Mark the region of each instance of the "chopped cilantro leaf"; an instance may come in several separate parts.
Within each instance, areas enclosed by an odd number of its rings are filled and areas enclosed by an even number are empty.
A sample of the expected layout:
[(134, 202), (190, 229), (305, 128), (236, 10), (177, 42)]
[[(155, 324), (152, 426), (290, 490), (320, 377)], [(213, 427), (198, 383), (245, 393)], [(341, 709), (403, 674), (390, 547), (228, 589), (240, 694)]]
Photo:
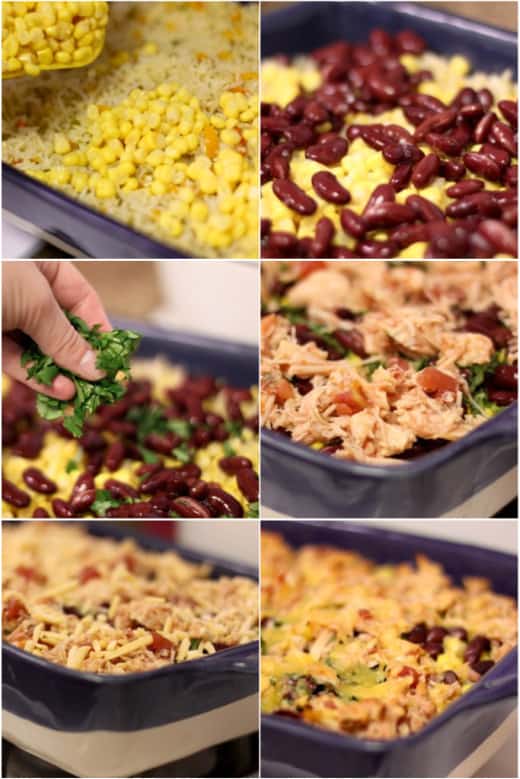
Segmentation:
[(229, 442), (230, 441), (224, 441), (222, 446), (223, 446), (224, 455), (228, 457), (237, 455), (235, 450)]
[(27, 367), (27, 378), (33, 379), (49, 387), (58, 373), (65, 375), (73, 381), (76, 389), (75, 397), (70, 401), (61, 401), (40, 393), (37, 396), (37, 410), (41, 417), (48, 420), (55, 420), (63, 417), (63, 426), (76, 437), (82, 436), (85, 418), (94, 414), (99, 405), (113, 403), (125, 394), (125, 388), (116, 378), (120, 371), (129, 377), (130, 361), (131, 356), (139, 344), (140, 337), (136, 332), (124, 330), (100, 331), (100, 324), (91, 328), (80, 318), (65, 312), (72, 325), (97, 353), (96, 366), (107, 374), (104, 378), (95, 382), (88, 381), (77, 376), (68, 370), (60, 368), (49, 356), (43, 354), (33, 341), (23, 353), (21, 359), (22, 366)]
[(108, 490), (98, 489), (96, 492), (96, 498), (91, 506), (91, 510), (96, 516), (101, 517), (106, 516), (106, 513), (109, 508), (114, 508), (120, 506), (122, 502), (114, 498)]
[(432, 362), (432, 357), (422, 357), (415, 360), (411, 361), (411, 365), (416, 372), (422, 371), (426, 367)]
[(367, 377), (370, 381), (374, 373), (379, 367), (385, 367), (384, 361), (378, 360), (374, 360), (363, 365)]
[(172, 450), (172, 455), (182, 463), (186, 464), (190, 462), (193, 458), (194, 453), (192, 449), (188, 445), (185, 441), (182, 444)]
[(69, 459), (69, 461), (67, 462), (65, 470), (66, 470), (66, 473), (70, 473), (78, 469), (79, 467), (78, 463), (77, 461), (73, 459)]
[(201, 642), (201, 638), (192, 638), (190, 641), (189, 649), (192, 650), (198, 649)]
[(280, 313), (284, 316), (293, 324), (307, 324), (306, 308), (300, 307), (294, 307), (286, 305), (280, 305)]
[(248, 507), (246, 516), (249, 518), (258, 518), (259, 516), (259, 503), (257, 500), (256, 502), (250, 503)]
[(171, 419), (166, 422), (167, 429), (184, 439), (188, 439), (193, 431), (193, 425), (188, 420), (180, 419)]
[(167, 430), (167, 421), (161, 408), (155, 405), (149, 406), (135, 406), (130, 409), (126, 416), (127, 420), (136, 424), (137, 430), (137, 437), (140, 442), (143, 442), (147, 436), (153, 433), (158, 434), (164, 434)]
[[(149, 464), (154, 464), (158, 462), (160, 458), (157, 453), (149, 449), (142, 445), (137, 445), (143, 459), (144, 463)], [(148, 474), (145, 474), (146, 477)]]
[(230, 434), (232, 437), (236, 437), (240, 436), (243, 430), (243, 426), (241, 422), (237, 420), (226, 420), (224, 424), (225, 428)]

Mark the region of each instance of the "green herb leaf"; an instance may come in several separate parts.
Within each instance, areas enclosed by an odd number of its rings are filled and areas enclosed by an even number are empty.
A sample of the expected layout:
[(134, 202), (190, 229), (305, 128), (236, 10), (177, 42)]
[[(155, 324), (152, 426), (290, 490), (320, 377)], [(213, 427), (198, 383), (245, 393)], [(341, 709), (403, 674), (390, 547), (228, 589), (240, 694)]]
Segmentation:
[(308, 324), (307, 320), (306, 309), (303, 307), (294, 307), (287, 305), (281, 305), (279, 310), (281, 315), (285, 316), (292, 324)]
[(190, 641), (189, 650), (193, 650), (198, 649), (201, 642), (201, 638), (192, 638)]
[(79, 467), (78, 463), (77, 461), (73, 459), (69, 459), (69, 461), (67, 462), (65, 470), (66, 470), (66, 473), (70, 473), (78, 469)]
[(96, 498), (91, 506), (92, 513), (99, 517), (105, 517), (108, 509), (120, 506), (122, 502), (114, 498), (108, 490), (98, 489), (96, 492)]
[(22, 366), (27, 367), (27, 378), (33, 379), (49, 387), (57, 375), (62, 373), (75, 383), (76, 394), (72, 401), (62, 401), (37, 393), (37, 410), (41, 417), (48, 420), (55, 420), (63, 417), (63, 426), (76, 437), (81, 437), (85, 419), (93, 414), (100, 405), (113, 403), (125, 394), (125, 388), (116, 378), (121, 371), (129, 378), (130, 358), (140, 342), (140, 336), (135, 332), (124, 330), (113, 330), (109, 332), (100, 332), (100, 324), (91, 328), (80, 318), (65, 311), (72, 325), (97, 353), (96, 366), (107, 374), (104, 378), (94, 383), (81, 378), (69, 371), (61, 368), (48, 356), (43, 354), (34, 342), (23, 353), (21, 359)]
[(235, 450), (229, 442), (230, 441), (224, 441), (222, 445), (224, 453), (228, 457), (237, 455)]
[(246, 517), (251, 518), (258, 518), (259, 516), (259, 503), (257, 500), (256, 502), (250, 503), (247, 510)]
[(385, 367), (385, 363), (380, 360), (374, 360), (370, 362), (365, 363), (363, 367), (367, 378), (371, 380), (374, 373), (379, 367)]
[(125, 418), (137, 425), (137, 437), (140, 442), (144, 441), (149, 434), (163, 434), (168, 431), (167, 422), (162, 409), (155, 404), (150, 406), (135, 406), (130, 409)]
[(193, 424), (187, 420), (181, 419), (171, 419), (167, 421), (167, 429), (184, 439), (188, 439), (193, 431)]
[(237, 437), (241, 436), (243, 429), (243, 424), (238, 420), (226, 420), (224, 424), (225, 428), (230, 434), (233, 437)]
[[(158, 454), (142, 445), (137, 445), (143, 459), (144, 463), (149, 464), (153, 464), (158, 463), (160, 459)], [(145, 473), (145, 477), (149, 476)]]
[(192, 461), (194, 453), (193, 449), (190, 448), (186, 442), (184, 442), (177, 447), (173, 449), (172, 453), (174, 457), (184, 464), (186, 464)]
[(431, 357), (422, 357), (416, 360), (410, 362), (411, 365), (414, 369), (417, 372), (421, 371), (431, 363), (433, 358)]

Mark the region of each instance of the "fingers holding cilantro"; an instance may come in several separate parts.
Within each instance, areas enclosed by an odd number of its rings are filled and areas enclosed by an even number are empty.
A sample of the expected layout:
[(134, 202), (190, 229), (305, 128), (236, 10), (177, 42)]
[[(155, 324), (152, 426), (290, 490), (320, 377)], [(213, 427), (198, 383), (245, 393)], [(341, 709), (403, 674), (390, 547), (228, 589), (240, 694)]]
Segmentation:
[(95, 291), (77, 269), (69, 262), (4, 262), (3, 267), (3, 369), (11, 378), (23, 382), (38, 392), (37, 408), (40, 415), (46, 420), (64, 419), (64, 426), (76, 437), (82, 436), (84, 419), (91, 415), (103, 403), (112, 403), (124, 395), (124, 387), (117, 378), (121, 371), (128, 376), (130, 358), (141, 339), (137, 334), (129, 331), (113, 330), (100, 300)]

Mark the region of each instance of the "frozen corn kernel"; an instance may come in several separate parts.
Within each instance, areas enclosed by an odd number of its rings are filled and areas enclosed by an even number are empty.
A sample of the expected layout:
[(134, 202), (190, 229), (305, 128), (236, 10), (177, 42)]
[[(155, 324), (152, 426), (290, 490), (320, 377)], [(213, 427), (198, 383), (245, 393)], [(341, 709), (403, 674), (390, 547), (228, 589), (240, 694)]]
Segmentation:
[(2, 10), (3, 76), (38, 76), (43, 69), (53, 69), (62, 67), (86, 65), (98, 56), (102, 47), (108, 19), (108, 2), (37, 2), (33, 3), (15, 2), (4, 2)]

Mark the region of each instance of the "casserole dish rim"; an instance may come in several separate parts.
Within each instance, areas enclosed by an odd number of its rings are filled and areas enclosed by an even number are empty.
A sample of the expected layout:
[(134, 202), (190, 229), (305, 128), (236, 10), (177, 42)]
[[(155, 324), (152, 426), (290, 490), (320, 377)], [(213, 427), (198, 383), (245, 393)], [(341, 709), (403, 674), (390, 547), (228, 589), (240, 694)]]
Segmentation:
[[(419, 17), (439, 24), (454, 25), (470, 32), (489, 37), (498, 38), (497, 42), (504, 42), (505, 37), (508, 43), (516, 48), (515, 64), (518, 57), (518, 32), (489, 23), (463, 16), (454, 12), (425, 5), (421, 2), (405, 0), (363, 0), (363, 6), (374, 8), (385, 6), (407, 18)], [(263, 17), (261, 28), (262, 35), (270, 32), (270, 28), (275, 26), (279, 21), (290, 18), (290, 13), (295, 7), (301, 9), (305, 6), (318, 5), (335, 5), (335, 0), (307, 0), (300, 0), (289, 7), (277, 9)], [(357, 0), (348, 1), (344, 5), (356, 5)], [(262, 55), (259, 60), (262, 62)], [(515, 78), (518, 73), (514, 73)]]
[[(349, 749), (374, 754), (381, 754), (395, 747), (417, 744), (421, 739), (433, 733), (455, 716), (479, 705), (486, 705), (489, 701), (478, 701), (489, 692), (499, 692), (513, 683), (517, 688), (518, 678), (518, 643), (486, 674), (469, 690), (435, 716), (417, 732), (387, 740), (358, 738), (287, 717), (261, 712), (261, 727), (272, 728), (281, 734), (287, 729), (291, 735), (304, 737), (314, 742), (326, 741), (319, 746)], [(417, 554), (422, 551), (420, 544), (432, 543), (443, 549), (451, 549), (482, 558), (489, 558), (489, 565), (496, 564), (497, 559), (507, 560), (509, 564), (518, 567), (518, 555), (469, 543), (405, 532), (400, 529), (389, 529), (379, 526), (372, 527), (366, 523), (353, 520), (337, 521), (322, 521), (299, 519), (297, 523), (326, 533), (323, 541), (313, 541), (312, 545), (338, 546), (356, 551), (352, 545), (348, 546), (348, 536), (353, 535), (368, 539), (377, 537), (390, 540), (396, 544), (404, 539), (417, 546)], [(285, 535), (286, 531), (296, 529), (295, 520), (267, 520), (260, 531), (279, 533), (287, 544), (293, 549), (299, 549), (309, 542), (296, 543)], [(342, 547), (337, 535), (345, 535), (346, 545)], [(335, 538), (332, 542), (328, 537), (329, 531), (333, 531)], [(424, 554), (431, 559), (433, 553), (427, 549)], [(506, 666), (513, 666), (508, 673)], [(443, 563), (437, 558), (433, 562)], [(260, 666), (262, 661), (260, 653)], [(454, 575), (448, 574), (453, 579)]]
[[(194, 663), (195, 670), (200, 668), (201, 662), (212, 659), (214, 665), (222, 655), (229, 661), (232, 668), (234, 659), (240, 660), (240, 656), (256, 649), (258, 655), (260, 643), (258, 639), (217, 651), (215, 654), (178, 663), (171, 663), (154, 669), (121, 674), (95, 672), (69, 668), (61, 664), (53, 662), (16, 646), (2, 638), (2, 652), (12, 656), (22, 662), (32, 662), (45, 671), (51, 670), (61, 675), (94, 684), (108, 684), (117, 686), (126, 682), (137, 681), (147, 678), (156, 678)], [(122, 528), (114, 527), (113, 522), (105, 527), (105, 521), (101, 520), (65, 520), (66, 523), (81, 525), (89, 535), (95, 538), (102, 537), (119, 541), (132, 538), (144, 551), (164, 552), (173, 551), (191, 562), (207, 563), (217, 568), (237, 569), (234, 575), (251, 579), (258, 584), (258, 571), (239, 562), (229, 561), (219, 557), (210, 557), (175, 542), (156, 537), (147, 538), (146, 534), (125, 525), (123, 530), (123, 520), (116, 521)], [(7, 518), (4, 522), (13, 524), (35, 521), (30, 519)], [(144, 545), (151, 541), (148, 548)]]
[[(422, 474), (429, 469), (455, 458), (464, 451), (471, 449), (473, 444), (492, 439), (516, 440), (517, 436), (517, 418), (518, 400), (501, 412), (464, 436), (441, 447), (437, 450), (422, 455), (413, 460), (399, 462), (395, 460), (388, 464), (358, 462), (354, 460), (344, 460), (328, 455), (324, 456), (321, 452), (273, 430), (262, 427), (260, 435), (262, 444), (274, 450), (279, 454), (305, 461), (310, 466), (325, 466), (339, 475), (366, 476), (382, 480), (383, 479), (399, 480)], [(510, 420), (511, 428), (506, 427)]]

